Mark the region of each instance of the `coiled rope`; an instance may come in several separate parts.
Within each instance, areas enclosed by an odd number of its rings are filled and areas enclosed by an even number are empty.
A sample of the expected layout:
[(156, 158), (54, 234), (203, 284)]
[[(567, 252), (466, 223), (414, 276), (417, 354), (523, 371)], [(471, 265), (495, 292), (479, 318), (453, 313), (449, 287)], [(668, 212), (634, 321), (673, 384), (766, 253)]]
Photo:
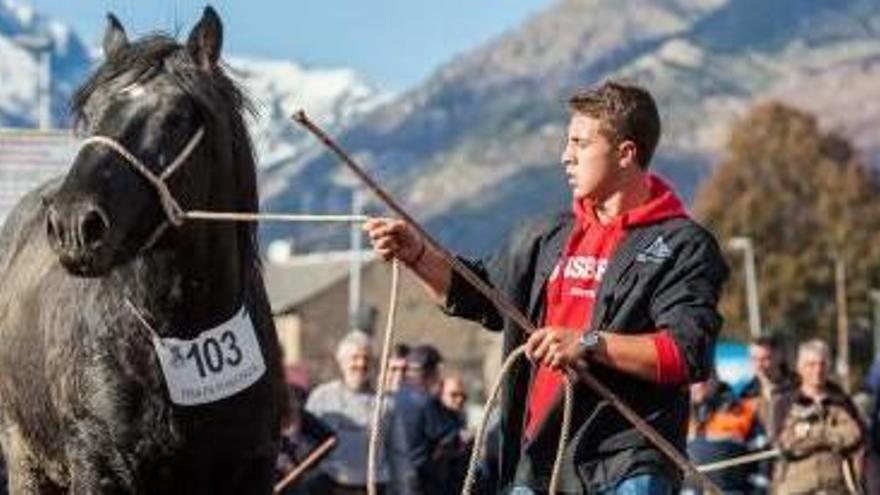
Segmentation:
[[(526, 347), (523, 345), (513, 350), (505, 360), (499, 373), (492, 387), (483, 412), (483, 416), (476, 433), (472, 452), (469, 460), (468, 467), (462, 489), (462, 495), (470, 494), (476, 479), (477, 466), (485, 443), (486, 431), (491, 411), (497, 406), (500, 389), (504, 379), (518, 359), (524, 356)], [(569, 439), (573, 400), (573, 382), (567, 375), (564, 382), (563, 416), (555, 460), (553, 465), (550, 483), (548, 491), (551, 495), (555, 494), (557, 489), (565, 450)]]

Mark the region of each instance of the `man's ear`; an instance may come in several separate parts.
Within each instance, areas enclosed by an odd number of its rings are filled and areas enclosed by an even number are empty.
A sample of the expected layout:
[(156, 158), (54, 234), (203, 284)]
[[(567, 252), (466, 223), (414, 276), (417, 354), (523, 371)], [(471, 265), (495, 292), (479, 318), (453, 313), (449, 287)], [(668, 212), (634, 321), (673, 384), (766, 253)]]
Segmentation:
[(206, 6), (202, 17), (190, 33), (187, 43), (187, 48), (190, 54), (199, 66), (204, 70), (209, 71), (215, 68), (221, 52), (223, 37), (223, 30), (222, 23), (216, 12), (211, 6)]
[(633, 140), (623, 140), (618, 146), (618, 152), (619, 161), (626, 169), (632, 166), (639, 167), (638, 156), (638, 148)]

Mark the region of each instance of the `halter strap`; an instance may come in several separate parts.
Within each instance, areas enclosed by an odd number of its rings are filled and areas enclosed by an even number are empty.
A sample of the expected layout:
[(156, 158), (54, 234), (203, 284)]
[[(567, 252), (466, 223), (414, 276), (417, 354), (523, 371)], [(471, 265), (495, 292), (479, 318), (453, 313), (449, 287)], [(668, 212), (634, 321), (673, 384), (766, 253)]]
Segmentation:
[[(184, 212), (167, 187), (166, 180), (183, 165), (201, 141), (204, 135), (204, 128), (200, 127), (168, 167), (158, 176), (149, 170), (144, 163), (130, 152), (119, 142), (109, 137), (100, 135), (93, 135), (83, 140), (79, 148), (82, 149), (91, 144), (101, 144), (113, 150), (146, 179), (156, 190), (162, 207), (170, 223), (176, 227), (181, 226), (185, 220)], [(163, 223), (151, 237), (146, 247), (151, 245), (166, 228)]]

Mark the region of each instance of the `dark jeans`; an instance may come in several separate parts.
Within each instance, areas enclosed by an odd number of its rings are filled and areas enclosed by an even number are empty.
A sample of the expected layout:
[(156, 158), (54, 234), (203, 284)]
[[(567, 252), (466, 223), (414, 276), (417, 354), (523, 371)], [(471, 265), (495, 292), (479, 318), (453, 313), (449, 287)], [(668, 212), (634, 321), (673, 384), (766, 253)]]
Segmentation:
[(674, 495), (673, 484), (666, 476), (653, 474), (645, 474), (628, 478), (622, 481), (614, 488), (600, 492), (600, 495)]
[[(665, 476), (653, 474), (643, 474), (624, 479), (613, 488), (604, 490), (598, 493), (598, 495), (674, 495), (673, 483)], [(536, 492), (529, 488), (518, 486), (511, 490), (510, 495), (540, 495)]]

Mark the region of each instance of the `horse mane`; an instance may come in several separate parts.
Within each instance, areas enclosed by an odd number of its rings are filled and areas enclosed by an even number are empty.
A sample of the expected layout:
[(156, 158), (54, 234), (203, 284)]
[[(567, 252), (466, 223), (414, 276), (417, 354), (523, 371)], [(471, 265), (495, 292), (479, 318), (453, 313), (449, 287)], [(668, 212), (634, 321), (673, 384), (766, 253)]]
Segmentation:
[[(230, 143), (232, 150), (231, 160), (236, 174), (238, 204), (237, 209), (242, 212), (257, 212), (259, 208), (255, 157), (252, 144), (243, 114), (256, 115), (256, 109), (239, 85), (229, 77), (223, 67), (218, 66), (207, 72), (194, 61), (186, 47), (167, 34), (156, 33), (132, 42), (107, 59), (75, 93), (71, 103), (71, 112), (77, 127), (87, 124), (84, 110), (88, 101), (99, 89), (117, 78), (130, 74), (124, 81), (126, 85), (145, 80), (162, 71), (171, 76), (181, 89), (196, 102), (206, 121), (206, 129), (226, 130), (229, 136), (217, 141)], [(242, 250), (242, 267), (259, 265), (256, 223), (242, 222), (238, 224), (239, 244)]]

